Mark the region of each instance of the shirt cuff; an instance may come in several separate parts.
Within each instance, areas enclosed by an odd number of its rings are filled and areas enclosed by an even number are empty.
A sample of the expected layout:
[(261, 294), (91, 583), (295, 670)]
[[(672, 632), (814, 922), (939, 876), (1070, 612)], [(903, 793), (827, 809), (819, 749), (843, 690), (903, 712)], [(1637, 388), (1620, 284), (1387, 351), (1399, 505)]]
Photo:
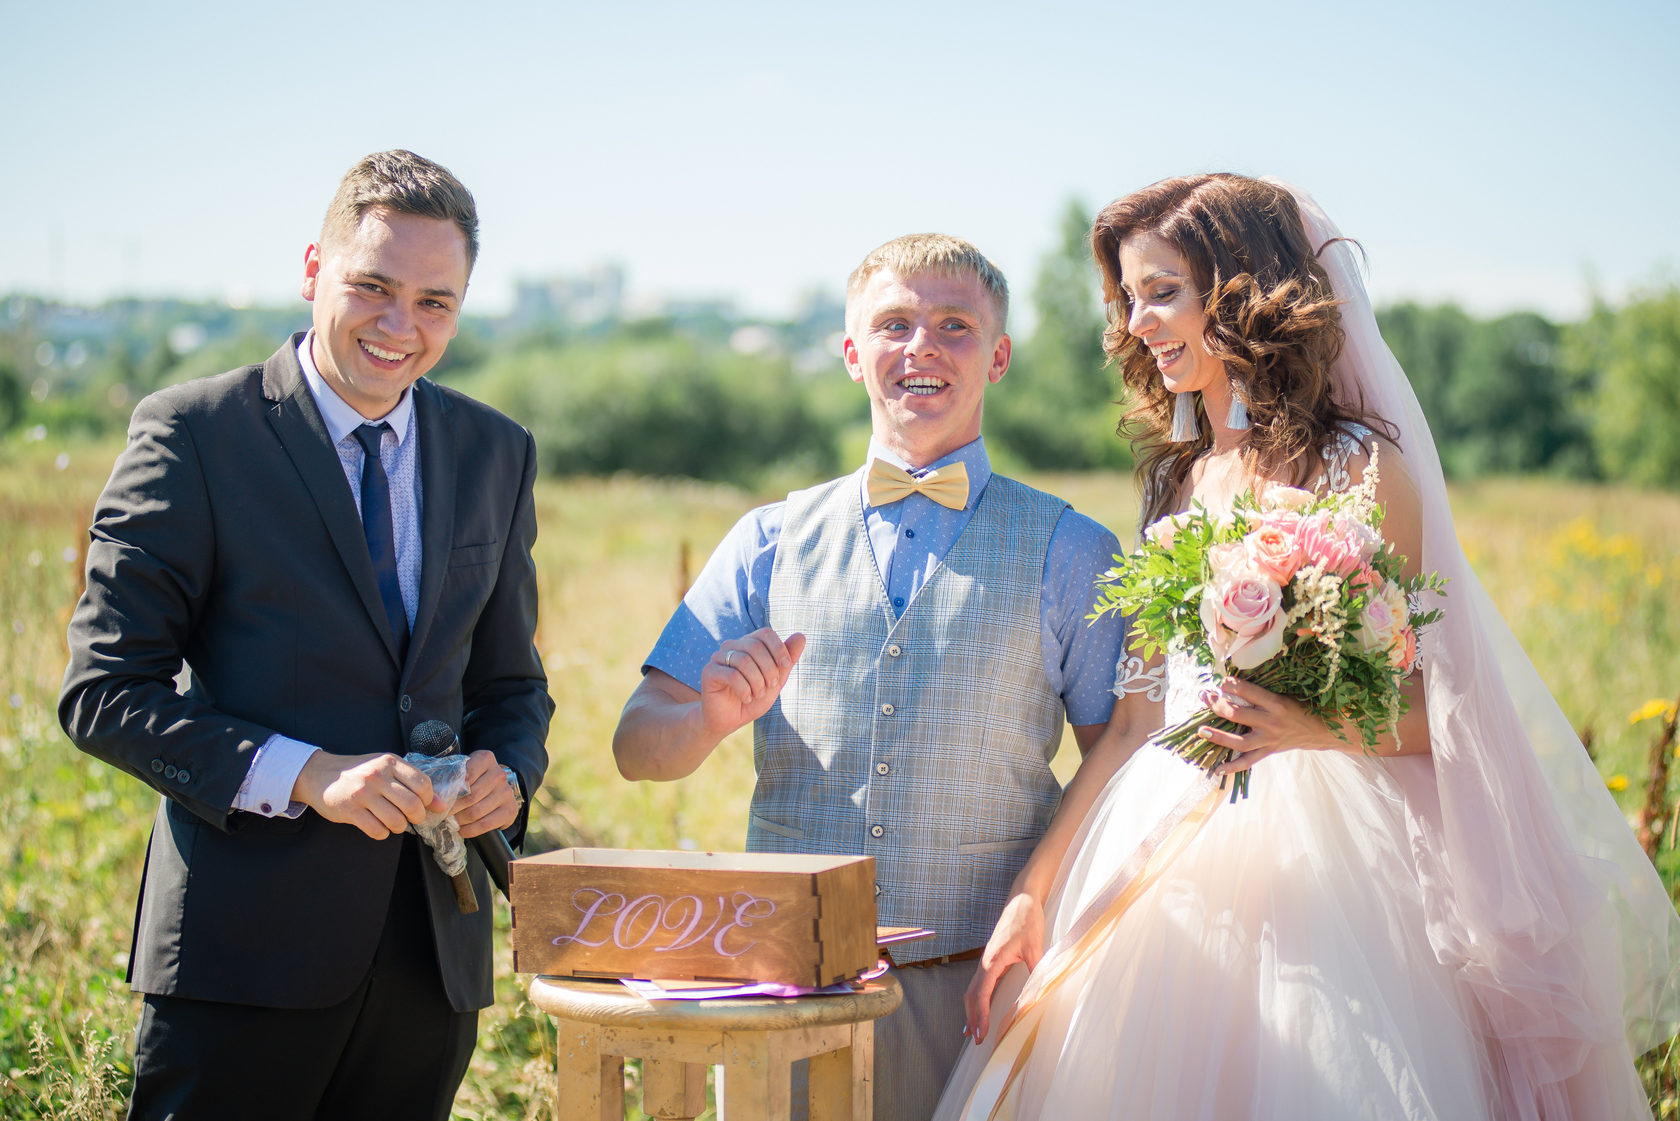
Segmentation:
[(258, 747), (231, 808), (270, 817), (296, 818), (308, 807), (303, 803), (290, 800), (291, 792), (304, 765), (319, 748), (276, 733)]

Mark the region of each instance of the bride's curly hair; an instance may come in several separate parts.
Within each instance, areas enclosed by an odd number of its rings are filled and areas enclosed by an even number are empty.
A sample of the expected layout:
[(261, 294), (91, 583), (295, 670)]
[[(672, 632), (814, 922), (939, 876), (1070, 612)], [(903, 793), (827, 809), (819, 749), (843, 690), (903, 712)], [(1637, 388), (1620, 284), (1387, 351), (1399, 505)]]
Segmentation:
[(1359, 422), (1393, 440), (1393, 426), (1365, 411), (1361, 404), (1335, 398), (1331, 370), (1345, 340), (1336, 299), (1327, 274), (1308, 240), (1295, 198), (1279, 185), (1229, 172), (1167, 179), (1112, 202), (1095, 219), (1091, 236), (1093, 256), (1101, 273), (1108, 320), (1103, 349), (1119, 369), (1132, 402), (1117, 431), (1130, 440), (1138, 462), (1145, 526), (1174, 508), (1194, 460), (1211, 446), (1212, 435), (1197, 393), (1198, 438), (1177, 444), (1168, 440), (1174, 402), (1146, 345), (1127, 330), (1132, 304), (1123, 287), (1118, 255), (1122, 240), (1136, 233), (1156, 234), (1174, 246), (1185, 259), (1208, 318), (1203, 338), (1209, 354), (1223, 364), (1234, 393), (1246, 403), (1252, 427), (1242, 453), (1250, 466), (1287, 471), (1300, 486), (1318, 466), (1316, 454), (1340, 425)]

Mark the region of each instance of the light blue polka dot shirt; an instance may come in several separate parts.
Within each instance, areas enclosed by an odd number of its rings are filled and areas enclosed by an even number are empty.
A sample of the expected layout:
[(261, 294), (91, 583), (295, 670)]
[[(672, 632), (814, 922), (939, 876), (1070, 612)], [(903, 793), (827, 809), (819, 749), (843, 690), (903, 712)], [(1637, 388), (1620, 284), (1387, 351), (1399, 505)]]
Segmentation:
[[(1094, 583), (1120, 550), (1114, 534), (1091, 519), (1070, 510), (1059, 520), (1049, 544), (1044, 571), (1041, 613), (1044, 672), (1052, 690), (1062, 698), (1069, 721), (1076, 726), (1106, 723), (1115, 699), (1111, 689), (1123, 638), (1123, 622), (1111, 612), (1093, 625), (1085, 622), (1095, 598)], [(740, 638), (767, 624), (766, 600), (786, 502), (776, 502), (754, 509), (741, 518), (715, 550), (650, 653), (643, 669), (656, 668), (698, 690), (702, 668), (724, 641)], [(968, 523), (992, 472), (982, 438), (927, 466), (928, 470), (963, 461), (970, 479), (969, 500), (962, 510), (950, 510), (917, 493), (878, 508), (869, 504), (865, 482), (868, 462), (856, 474), (870, 544), (895, 610), (901, 614), (931, 576)], [(869, 454), (908, 469), (909, 465), (871, 440)]]

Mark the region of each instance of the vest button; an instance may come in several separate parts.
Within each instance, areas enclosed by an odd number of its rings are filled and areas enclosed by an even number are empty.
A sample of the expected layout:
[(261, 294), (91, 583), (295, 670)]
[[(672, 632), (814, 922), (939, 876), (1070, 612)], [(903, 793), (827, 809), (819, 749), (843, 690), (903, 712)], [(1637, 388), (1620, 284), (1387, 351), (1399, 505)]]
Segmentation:
[(410, 711), (412, 707), (412, 700), (409, 695), (405, 694), (400, 697), (398, 704), (399, 710), (405, 713)]
[(875, 765), (876, 774), (885, 775), (890, 772), (890, 767), (888, 763), (884, 761), (880, 761)]
[(894, 706), (890, 703), (886, 703), (881, 706), (881, 713), (886, 716), (890, 716), (894, 714), (895, 710)]
[(886, 649), (887, 654), (894, 658), (901, 656), (902, 652), (902, 648), (897, 644), (889, 644)]
[(873, 837), (878, 838), (884, 836), (885, 830), (881, 825), (875, 825), (871, 827), (870, 832)]
[(874, 893), (877, 897), (883, 894), (883, 890), (879, 884), (874, 885)]

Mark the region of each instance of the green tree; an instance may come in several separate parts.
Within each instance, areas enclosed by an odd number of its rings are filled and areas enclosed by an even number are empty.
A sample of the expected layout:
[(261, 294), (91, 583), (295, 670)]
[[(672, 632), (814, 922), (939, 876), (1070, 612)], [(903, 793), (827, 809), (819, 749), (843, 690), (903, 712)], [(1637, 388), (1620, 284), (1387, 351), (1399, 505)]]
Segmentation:
[(1100, 282), (1089, 249), (1090, 214), (1078, 201), (1069, 201), (1060, 221), (1058, 246), (1041, 261), (1031, 294), (1038, 321), (1029, 341), (1016, 349), (1011, 371), (988, 396), (987, 435), (1029, 466), (1048, 469), (1129, 468), (1132, 462), (1127, 445), (1115, 432), (1122, 409), (1116, 404), (1119, 383), (1102, 350), (1104, 320), (1099, 301)]
[(1593, 472), (1591, 442), (1581, 413), (1579, 377), (1561, 361), (1561, 328), (1539, 315), (1524, 311), (1489, 320), (1476, 319), (1452, 304), (1429, 307), (1405, 303), (1378, 312), (1381, 331), (1413, 385), (1437, 443), (1445, 470), (1455, 476), (1546, 471), (1585, 476)]
[(1437, 443), (1445, 449), (1463, 433), (1448, 401), (1449, 389), (1464, 360), (1464, 354), (1476, 323), (1457, 305), (1425, 306), (1408, 302), (1377, 311), (1379, 329), (1410, 381)]
[(631, 473), (655, 477), (682, 476), (751, 485), (776, 472), (815, 477), (833, 473), (838, 464), (832, 427), (820, 416), (785, 358), (733, 354), (676, 335), (640, 336), (574, 344), (562, 349), (538, 348), (490, 359), (481, 378), (464, 387), (533, 430), (542, 469), (556, 475)]
[(1593, 444), (1600, 464), (1609, 476), (1643, 485), (1680, 489), (1680, 284), (1670, 284), (1637, 294), (1618, 310), (1598, 302), (1586, 320), (1568, 333), (1565, 345), (1566, 360), (1580, 378), (1596, 385), (1590, 408)]
[(24, 415), (26, 391), (23, 380), (17, 369), (4, 359), (0, 359), (0, 434), (4, 434), (20, 423)]
[(1591, 446), (1586, 423), (1577, 409), (1575, 387), (1560, 361), (1560, 328), (1536, 313), (1520, 312), (1478, 323), (1469, 336), (1458, 372), (1446, 391), (1447, 407), (1457, 424), (1449, 455), (1458, 475), (1549, 472), (1583, 476), (1593, 473)]

